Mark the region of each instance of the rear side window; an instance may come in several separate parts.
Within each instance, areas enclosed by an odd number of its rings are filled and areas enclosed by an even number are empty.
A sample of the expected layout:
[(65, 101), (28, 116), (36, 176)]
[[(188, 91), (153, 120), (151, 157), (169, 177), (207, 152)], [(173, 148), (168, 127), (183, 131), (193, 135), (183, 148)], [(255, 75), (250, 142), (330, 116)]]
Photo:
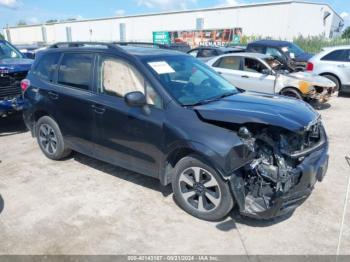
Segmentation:
[(62, 53), (50, 53), (42, 56), (35, 70), (35, 74), (41, 79), (46, 81), (53, 82), (55, 73), (58, 65), (61, 54)]
[(323, 57), (321, 60), (326, 61), (346, 62), (350, 62), (350, 50), (345, 50), (346, 49), (342, 50), (337, 50), (330, 53)]
[(240, 70), (241, 60), (241, 58), (239, 57), (229, 56), (219, 59), (213, 66), (215, 67), (227, 69), (236, 70)]
[(93, 54), (66, 53), (63, 57), (62, 61), (60, 65), (58, 76), (58, 83), (64, 85), (86, 90), (89, 90), (90, 77), (92, 72)]

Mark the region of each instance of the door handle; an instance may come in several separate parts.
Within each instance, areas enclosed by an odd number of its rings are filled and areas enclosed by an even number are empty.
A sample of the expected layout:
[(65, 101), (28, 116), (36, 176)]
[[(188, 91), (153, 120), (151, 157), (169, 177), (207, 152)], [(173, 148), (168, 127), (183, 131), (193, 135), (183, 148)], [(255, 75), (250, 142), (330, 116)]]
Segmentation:
[(221, 75), (224, 74), (222, 72), (218, 71), (217, 73)]
[(59, 96), (56, 92), (49, 91), (48, 94), (51, 99), (56, 100), (60, 97)]
[(105, 111), (106, 110), (104, 106), (98, 105), (93, 105), (91, 106), (95, 113), (99, 114), (103, 114)]
[(337, 66), (340, 68), (343, 68), (347, 67), (343, 64)]
[(246, 75), (244, 75), (240, 77), (244, 78), (248, 78), (250, 77)]

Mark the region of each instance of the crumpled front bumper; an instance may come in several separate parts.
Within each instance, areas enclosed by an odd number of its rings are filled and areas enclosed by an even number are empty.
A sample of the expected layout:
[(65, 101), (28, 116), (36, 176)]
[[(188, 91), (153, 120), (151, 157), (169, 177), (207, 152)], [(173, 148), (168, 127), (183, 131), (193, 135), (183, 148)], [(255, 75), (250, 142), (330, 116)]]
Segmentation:
[(19, 96), (17, 97), (12, 99), (6, 100), (0, 100), (0, 116), (7, 114), (14, 111), (22, 111), (24, 107), (25, 103), (23, 98), (21, 97), (23, 96)]
[(246, 208), (245, 198), (238, 191), (244, 189), (234, 174), (231, 178), (230, 185), (235, 199), (239, 206), (242, 215), (260, 219), (269, 219), (281, 216), (289, 213), (294, 210), (304, 202), (310, 195), (317, 181), (321, 182), (323, 179), (327, 171), (329, 158), (328, 153), (328, 146), (326, 146), (321, 149), (311, 154), (297, 167), (301, 173), (300, 181), (291, 189), (286, 193), (274, 199), (270, 208), (260, 212), (252, 212)]
[(329, 101), (334, 93), (335, 93), (335, 87), (324, 87), (322, 92), (315, 92), (311, 94), (307, 95), (308, 98), (315, 101), (319, 103), (325, 103)]

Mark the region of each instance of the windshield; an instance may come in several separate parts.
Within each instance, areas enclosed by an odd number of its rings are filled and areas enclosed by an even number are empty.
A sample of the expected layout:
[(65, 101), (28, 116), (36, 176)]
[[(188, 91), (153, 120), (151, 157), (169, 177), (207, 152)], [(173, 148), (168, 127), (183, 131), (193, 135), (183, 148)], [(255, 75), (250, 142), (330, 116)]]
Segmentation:
[(234, 86), (224, 79), (209, 67), (200, 61), (190, 56), (170, 56), (151, 60), (145, 60), (144, 63), (152, 70), (169, 94), (178, 101), (181, 105), (188, 106), (206, 103), (231, 95), (238, 93), (238, 91)]
[(9, 43), (5, 42), (0, 42), (0, 59), (17, 58), (23, 58), (22, 54), (12, 46)]
[(295, 56), (299, 56), (304, 53), (305, 53), (303, 49), (301, 49), (298, 45), (294, 44), (289, 44), (286, 48), (282, 48), (283, 51), (286, 50), (285, 52), (288, 51), (289, 53), (293, 53)]

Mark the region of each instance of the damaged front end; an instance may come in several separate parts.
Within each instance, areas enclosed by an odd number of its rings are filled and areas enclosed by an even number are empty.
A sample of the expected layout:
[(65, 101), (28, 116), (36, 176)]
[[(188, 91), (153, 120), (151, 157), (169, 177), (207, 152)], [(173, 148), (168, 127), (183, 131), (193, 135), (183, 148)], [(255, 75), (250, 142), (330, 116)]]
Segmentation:
[(283, 215), (292, 211), (304, 201), (310, 194), (317, 180), (321, 182), (328, 168), (328, 144), (326, 134), (321, 121), (317, 120), (301, 132), (293, 132), (279, 127), (269, 126), (261, 128), (253, 128), (241, 127), (238, 133), (246, 147), (255, 154), (255, 158), (248, 164), (234, 172), (230, 179), (233, 194), (242, 214), (248, 216), (263, 219), (267, 219)]

